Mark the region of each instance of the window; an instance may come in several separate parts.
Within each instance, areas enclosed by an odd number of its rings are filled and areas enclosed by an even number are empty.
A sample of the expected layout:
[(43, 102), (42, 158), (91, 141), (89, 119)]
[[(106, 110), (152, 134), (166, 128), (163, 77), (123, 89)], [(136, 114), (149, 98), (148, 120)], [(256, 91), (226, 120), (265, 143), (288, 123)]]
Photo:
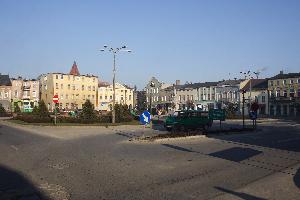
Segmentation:
[(280, 84), (279, 80), (277, 80), (277, 86), (281, 85)]
[(105, 96), (105, 100), (107, 100), (107, 96)]
[(290, 79), (290, 84), (293, 84), (294, 82), (294, 80), (292, 79)]
[(68, 84), (68, 88), (70, 91), (70, 84)]
[(102, 96), (100, 96), (100, 100), (102, 100)]
[(8, 98), (9, 94), (8, 96), (8, 92), (5, 92), (4, 98)]
[(95, 82), (95, 78), (93, 78), (93, 82)]
[(58, 83), (56, 83), (56, 89), (59, 89)]
[(129, 100), (131, 100), (131, 95), (129, 95)]
[(270, 85), (273, 86), (273, 81), (270, 81)]
[(91, 86), (88, 86), (88, 91), (91, 91)]
[(265, 100), (265, 96), (262, 96), (262, 101), (264, 104)]
[(276, 93), (276, 97), (280, 97), (280, 90), (277, 90)]
[(61, 84), (61, 89), (63, 89), (63, 84)]
[(33, 97), (36, 97), (36, 91), (33, 91), (32, 94)]
[(95, 86), (93, 86), (93, 91), (95, 91)]
[(84, 85), (82, 85), (82, 91), (84, 91)]
[(110, 96), (110, 100), (112, 100), (112, 96)]
[(283, 92), (283, 96), (286, 97), (287, 97), (287, 90), (284, 90)]
[(18, 96), (18, 92), (19, 91), (15, 90), (14, 95), (15, 98), (19, 97)]
[(284, 80), (283, 81), (283, 85), (286, 85), (286, 82), (288, 81)]
[(72, 87), (73, 90), (75, 90), (75, 84), (73, 84)]
[(58, 75), (56, 75), (56, 79), (58, 79)]
[(63, 79), (63, 74), (61, 74), (61, 79)]
[(295, 92), (294, 89), (290, 89), (290, 97), (294, 97), (295, 96)]

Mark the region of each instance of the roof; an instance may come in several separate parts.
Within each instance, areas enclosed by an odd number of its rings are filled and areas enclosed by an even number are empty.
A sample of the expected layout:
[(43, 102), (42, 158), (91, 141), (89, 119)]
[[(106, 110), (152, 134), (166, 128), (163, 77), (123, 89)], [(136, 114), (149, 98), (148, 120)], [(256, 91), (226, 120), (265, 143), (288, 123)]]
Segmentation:
[(255, 90), (256, 89), (258, 90), (263, 89), (267, 89), (268, 87), (268, 79), (250, 79), (247, 83), (243, 88), (240, 89), (242, 90), (246, 90), (246, 91), (250, 90), (250, 80), (251, 82), (251, 89)]
[(98, 87), (106, 87), (110, 85), (110, 83), (108, 82), (100, 82), (99, 80)]
[(278, 74), (275, 76), (270, 78), (269, 80), (281, 79), (294, 78), (299, 78), (300, 77), (300, 73), (289, 73), (285, 74), (282, 73)]
[(0, 73), (0, 86), (9, 86), (13, 85), (11, 83), (11, 79), (10, 81), (9, 75), (1, 75)]
[(219, 82), (205, 82), (203, 83), (198, 83), (188, 84), (182, 85), (176, 88), (176, 89), (183, 90), (189, 88), (193, 89), (198, 88), (204, 87), (217, 86)]
[(219, 83), (218, 82), (218, 86), (228, 85), (232, 86), (233, 85), (237, 85), (241, 83), (241, 82), (245, 80), (241, 79), (238, 79), (236, 80), (226, 80)]
[(80, 75), (76, 62), (74, 60), (74, 62), (71, 69), (69, 74), (74, 75), (78, 75), (76, 76)]

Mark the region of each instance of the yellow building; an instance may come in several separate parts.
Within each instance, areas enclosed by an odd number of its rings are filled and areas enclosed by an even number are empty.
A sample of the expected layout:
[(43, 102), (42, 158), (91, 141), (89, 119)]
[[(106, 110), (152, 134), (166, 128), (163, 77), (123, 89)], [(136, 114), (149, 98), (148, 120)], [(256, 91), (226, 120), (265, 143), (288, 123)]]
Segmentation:
[[(98, 92), (98, 110), (105, 111), (110, 111), (112, 110), (113, 98), (113, 85), (111, 84), (105, 83), (101, 82), (103, 83), (99, 83)], [(127, 104), (129, 109), (133, 109), (133, 89), (125, 85), (119, 84), (121, 83), (117, 83), (115, 84), (116, 98), (116, 103), (121, 104)]]
[(40, 79), (40, 97), (48, 106), (49, 111), (54, 109), (53, 96), (58, 94), (59, 100), (59, 108), (66, 111), (71, 110), (82, 109), (82, 105), (84, 104), (87, 99), (89, 99), (96, 109), (97, 104), (96, 104), (98, 85), (98, 77), (93, 75), (80, 75), (76, 62), (75, 61), (69, 74), (57, 73), (50, 73), (40, 76), (39, 81)]

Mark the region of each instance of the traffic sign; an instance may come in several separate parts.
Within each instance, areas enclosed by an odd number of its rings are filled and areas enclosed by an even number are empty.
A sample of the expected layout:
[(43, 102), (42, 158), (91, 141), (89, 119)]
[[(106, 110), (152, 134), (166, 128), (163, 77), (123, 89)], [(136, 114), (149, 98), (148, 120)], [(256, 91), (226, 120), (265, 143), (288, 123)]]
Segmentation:
[(144, 111), (140, 116), (140, 122), (144, 125), (149, 124), (151, 120), (151, 116), (149, 112), (148, 111)]
[(213, 120), (216, 120), (225, 121), (225, 110), (223, 109), (213, 109), (209, 110), (209, 118)]
[(54, 95), (53, 97), (53, 101), (55, 104), (59, 103), (59, 100), (58, 95)]

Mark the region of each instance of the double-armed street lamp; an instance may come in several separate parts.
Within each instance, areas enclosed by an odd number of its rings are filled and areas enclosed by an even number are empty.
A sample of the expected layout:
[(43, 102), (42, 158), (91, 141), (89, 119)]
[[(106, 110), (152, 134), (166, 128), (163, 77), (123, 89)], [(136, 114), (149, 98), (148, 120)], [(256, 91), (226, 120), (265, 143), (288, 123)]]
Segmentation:
[(115, 101), (116, 97), (115, 92), (115, 83), (116, 67), (116, 54), (120, 52), (126, 52), (130, 53), (132, 51), (126, 48), (128, 47), (124, 46), (116, 48), (109, 47), (106, 45), (104, 45), (104, 49), (99, 50), (103, 52), (106, 51), (108, 51), (112, 53), (113, 55), (113, 98), (112, 115), (112, 123), (115, 123)]

